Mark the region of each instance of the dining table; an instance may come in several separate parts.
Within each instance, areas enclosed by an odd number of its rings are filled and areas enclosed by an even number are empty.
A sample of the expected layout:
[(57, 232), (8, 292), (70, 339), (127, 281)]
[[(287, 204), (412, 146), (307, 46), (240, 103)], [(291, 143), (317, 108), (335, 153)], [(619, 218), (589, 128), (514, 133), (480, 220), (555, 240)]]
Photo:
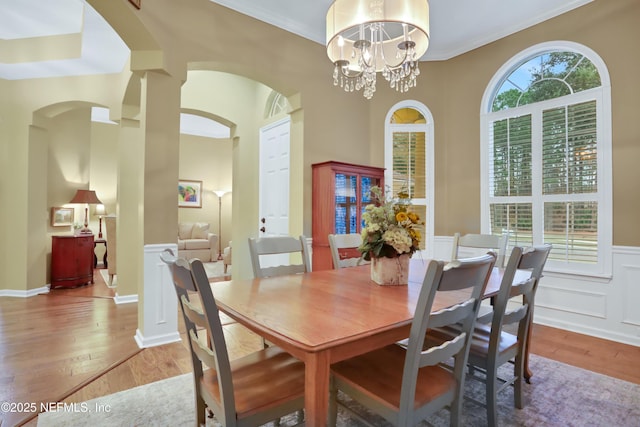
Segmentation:
[[(326, 426), (327, 421), (330, 368), (332, 364), (408, 338), (418, 298), (428, 265), (430, 260), (415, 257), (409, 262), (408, 285), (381, 286), (371, 280), (369, 265), (265, 278), (245, 279), (233, 278), (227, 281), (211, 283), (218, 308), (227, 315), (273, 344), (280, 347), (305, 363), (305, 426)], [(432, 312), (451, 306), (468, 298), (462, 291), (437, 293), (432, 308)], [(484, 299), (497, 295), (504, 271), (494, 267), (484, 293)], [(529, 272), (517, 272), (514, 282), (527, 279)]]

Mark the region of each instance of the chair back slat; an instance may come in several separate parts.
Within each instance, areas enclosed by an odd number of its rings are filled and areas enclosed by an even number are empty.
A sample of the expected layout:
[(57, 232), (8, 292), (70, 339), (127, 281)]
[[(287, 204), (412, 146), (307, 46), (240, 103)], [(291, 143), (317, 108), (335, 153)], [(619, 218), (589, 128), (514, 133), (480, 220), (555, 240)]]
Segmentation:
[(294, 274), (305, 273), (306, 269), (304, 265), (278, 265), (280, 266), (269, 267), (265, 267), (260, 269), (260, 277), (273, 277)]
[[(305, 236), (301, 236), (297, 239), (289, 236), (273, 236), (275, 237), (253, 238), (249, 238), (249, 246), (254, 276), (257, 278), (272, 277), (280, 275), (293, 274), (307, 272), (311, 271), (311, 265)], [(275, 255), (278, 254), (299, 254), (301, 258), (300, 264), (293, 263), (282, 266), (273, 266), (263, 267), (261, 256)]]
[(433, 313), (431, 313), (429, 321), (429, 328), (436, 328), (457, 323), (468, 316), (472, 310), (475, 310), (475, 299), (472, 298), (451, 307), (445, 308)]
[(197, 336), (192, 329), (189, 333), (193, 342), (196, 344), (193, 349), (197, 356), (200, 361), (209, 367), (216, 367), (216, 357), (212, 350), (206, 344), (202, 342), (201, 338)]
[(491, 250), (495, 250), (497, 254), (496, 266), (502, 268), (504, 264), (509, 235), (508, 231), (501, 235), (481, 234), (466, 234), (462, 236), (458, 233), (454, 234), (451, 260), (455, 260), (461, 257), (460, 252), (460, 248), (466, 248)]
[(364, 260), (357, 250), (357, 248), (362, 244), (362, 238), (360, 234), (329, 234), (328, 239), (331, 252), (334, 269), (352, 267), (363, 264), (367, 264), (370, 262)]
[(443, 344), (429, 348), (421, 352), (420, 361), (420, 368), (427, 366), (434, 366), (440, 364), (443, 360), (447, 360), (460, 353), (465, 344), (466, 336), (465, 334), (459, 334), (454, 339), (444, 342)]
[(182, 305), (184, 309), (184, 315), (196, 325), (202, 328), (207, 328), (206, 319), (202, 310), (198, 307), (191, 303), (185, 295), (181, 295), (180, 298)]
[(528, 310), (528, 304), (524, 304), (516, 309), (505, 312), (503, 319), (503, 325), (507, 325), (512, 324), (518, 322), (523, 319), (526, 315)]

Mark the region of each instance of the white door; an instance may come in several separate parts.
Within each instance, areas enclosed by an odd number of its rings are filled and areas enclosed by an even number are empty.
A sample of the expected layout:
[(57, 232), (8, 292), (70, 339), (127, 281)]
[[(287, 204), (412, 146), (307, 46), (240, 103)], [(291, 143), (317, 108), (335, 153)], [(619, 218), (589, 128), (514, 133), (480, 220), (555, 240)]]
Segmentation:
[[(260, 148), (259, 217), (259, 237), (289, 235), (289, 215), (290, 137), (290, 119), (287, 118), (261, 128), (260, 133)], [(262, 260), (264, 266), (287, 264), (289, 257), (286, 255), (280, 258), (272, 256)]]

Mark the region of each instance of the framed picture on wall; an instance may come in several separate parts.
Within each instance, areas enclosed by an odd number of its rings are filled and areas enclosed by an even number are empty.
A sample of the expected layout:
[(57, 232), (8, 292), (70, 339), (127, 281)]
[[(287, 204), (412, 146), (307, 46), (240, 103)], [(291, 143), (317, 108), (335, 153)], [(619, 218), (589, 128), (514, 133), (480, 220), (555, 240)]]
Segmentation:
[(202, 181), (186, 180), (179, 180), (178, 187), (178, 207), (201, 208), (202, 206)]
[(74, 219), (74, 208), (55, 207), (51, 207), (51, 225), (55, 227), (60, 226), (72, 226)]

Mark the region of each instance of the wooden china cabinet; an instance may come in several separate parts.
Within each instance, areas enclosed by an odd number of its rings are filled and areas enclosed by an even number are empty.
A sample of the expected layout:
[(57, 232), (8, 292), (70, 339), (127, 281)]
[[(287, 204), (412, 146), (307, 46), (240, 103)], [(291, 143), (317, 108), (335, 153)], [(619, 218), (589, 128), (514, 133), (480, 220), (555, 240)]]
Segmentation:
[(52, 236), (51, 273), (51, 289), (58, 287), (73, 287), (89, 283), (94, 283), (93, 273), (94, 263), (94, 237), (91, 233), (87, 235), (68, 235)]
[(313, 271), (333, 269), (331, 254), (328, 241), (328, 234), (343, 234), (360, 233), (362, 225), (361, 215), (366, 205), (370, 203), (370, 188), (375, 185), (384, 188), (384, 168), (359, 165), (332, 161), (312, 164), (312, 223)]

